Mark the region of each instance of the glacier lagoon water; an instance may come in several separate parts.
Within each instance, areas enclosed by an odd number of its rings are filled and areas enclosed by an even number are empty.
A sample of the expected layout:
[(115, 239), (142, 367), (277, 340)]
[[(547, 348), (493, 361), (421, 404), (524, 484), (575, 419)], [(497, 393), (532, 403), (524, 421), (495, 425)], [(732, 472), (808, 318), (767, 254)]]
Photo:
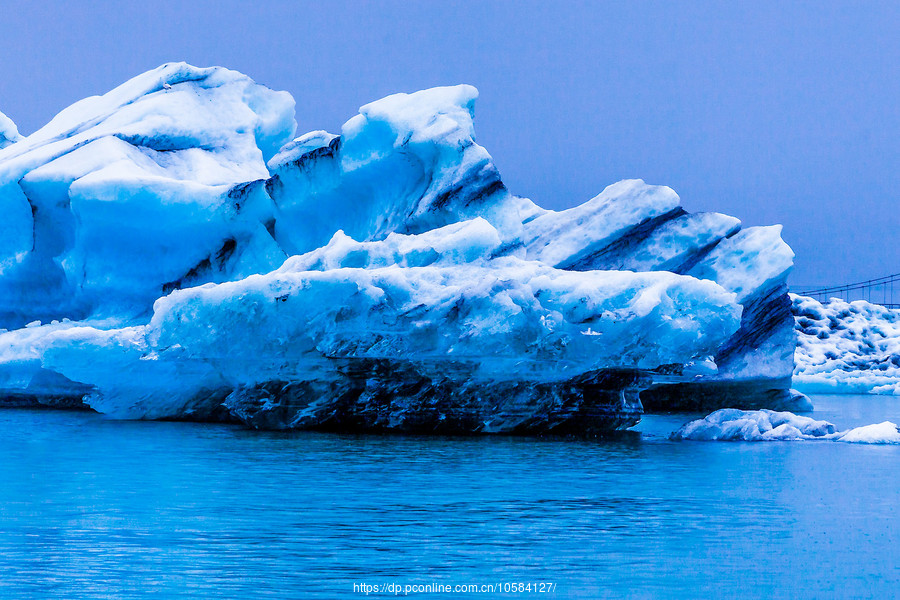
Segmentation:
[[(352, 584), (556, 582), (555, 597), (593, 598), (614, 597), (892, 597), (900, 588), (900, 483), (900, 447), (819, 442), (672, 442), (665, 438), (693, 415), (647, 416), (637, 430), (612, 441), (583, 441), (512, 438), (444, 438), (257, 432), (221, 425), (112, 421), (91, 413), (9, 409), (0, 412), (0, 598), (166, 598), (359, 598)], [(846, 427), (900, 419), (900, 398), (864, 396), (817, 396), (815, 416)]]

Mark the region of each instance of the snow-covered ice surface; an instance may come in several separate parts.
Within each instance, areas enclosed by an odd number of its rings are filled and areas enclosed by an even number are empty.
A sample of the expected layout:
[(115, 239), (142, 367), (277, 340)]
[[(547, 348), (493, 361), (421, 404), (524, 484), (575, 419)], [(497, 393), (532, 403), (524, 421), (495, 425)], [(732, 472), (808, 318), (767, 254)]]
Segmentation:
[(7, 116), (4, 113), (0, 112), (0, 150), (22, 139), (14, 122)]
[(742, 228), (738, 219), (713, 213), (687, 214), (673, 190), (634, 179), (615, 183), (581, 206), (552, 212), (507, 191), (489, 153), (474, 140), (475, 87), (462, 85), (394, 95), (366, 105), (336, 135), (318, 130), (295, 138), (294, 100), (233, 71), (172, 63), (137, 77), (103, 96), (88, 98), (63, 111), (42, 129), (0, 151), (0, 329), (0, 386), (5, 394), (55, 404), (84, 400), (97, 410), (124, 417), (238, 420), (255, 426), (465, 432), (595, 432), (634, 424), (643, 404), (663, 410), (728, 404), (773, 406), (788, 398), (795, 340), (786, 283), (793, 256), (776, 227)]
[(864, 393), (900, 395), (900, 311), (860, 300), (851, 302), (833, 299), (825, 304), (805, 296), (792, 295), (798, 342), (795, 358), (794, 386), (807, 393)]
[(853, 428), (845, 431), (839, 431), (832, 423), (786, 412), (778, 412), (769, 410), (745, 411), (734, 409), (721, 409), (704, 418), (688, 423), (671, 435), (672, 439), (681, 440), (712, 441), (784, 441), (825, 440), (851, 443), (874, 444), (900, 444), (900, 429), (894, 422), (886, 421), (881, 423)]

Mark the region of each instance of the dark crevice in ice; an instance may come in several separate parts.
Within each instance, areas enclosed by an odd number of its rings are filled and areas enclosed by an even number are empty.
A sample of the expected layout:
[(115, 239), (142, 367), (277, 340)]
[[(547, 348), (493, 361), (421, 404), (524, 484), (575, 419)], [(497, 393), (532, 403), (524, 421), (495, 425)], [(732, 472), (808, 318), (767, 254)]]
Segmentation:
[(606, 264), (630, 253), (633, 248), (642, 243), (656, 230), (661, 226), (688, 213), (683, 208), (678, 207), (659, 216), (647, 219), (629, 228), (621, 235), (613, 241), (598, 249), (593, 250), (589, 249), (556, 265), (560, 269), (579, 271), (584, 271), (607, 268)]
[(237, 240), (230, 238), (225, 240), (219, 250), (200, 261), (179, 279), (165, 283), (162, 287), (163, 296), (175, 290), (193, 286), (208, 282), (216, 272), (225, 272), (229, 260), (233, 255), (237, 247)]

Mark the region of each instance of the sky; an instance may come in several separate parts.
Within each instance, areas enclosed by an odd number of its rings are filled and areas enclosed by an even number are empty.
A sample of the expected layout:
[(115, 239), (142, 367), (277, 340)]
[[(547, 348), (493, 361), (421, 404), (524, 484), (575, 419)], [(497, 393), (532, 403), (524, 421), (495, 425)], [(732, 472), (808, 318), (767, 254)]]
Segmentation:
[(900, 2), (558, 2), (539, 0), (450, 2), (236, 1), (55, 2), (0, 0), (3, 45), (0, 51), (0, 108), (28, 135), (77, 99), (105, 92), (133, 76), (169, 61), (183, 60), (198, 66), (220, 65), (235, 69), (274, 89), (289, 91), (296, 98), (299, 131), (326, 129), (334, 132), (364, 104), (392, 93), (467, 82), (481, 90), (475, 113), (478, 141), (492, 154), (510, 191), (557, 210), (585, 202), (613, 182), (631, 177), (674, 188), (688, 211), (716, 211), (738, 216), (745, 225), (784, 224), (783, 236), (797, 254), (791, 287), (844, 283), (900, 272)]

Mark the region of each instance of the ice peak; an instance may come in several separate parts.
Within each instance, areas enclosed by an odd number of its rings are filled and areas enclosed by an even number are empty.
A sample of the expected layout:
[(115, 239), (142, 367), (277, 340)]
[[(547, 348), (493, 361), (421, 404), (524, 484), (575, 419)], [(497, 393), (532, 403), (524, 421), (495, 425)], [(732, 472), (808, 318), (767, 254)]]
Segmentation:
[(4, 148), (22, 139), (14, 122), (8, 117), (4, 113), (0, 112), (0, 149)]
[[(360, 116), (368, 122), (381, 122), (389, 125), (396, 132), (398, 142), (402, 144), (426, 141), (440, 138), (471, 143), (474, 143), (474, 106), (479, 91), (471, 85), (462, 84), (454, 86), (436, 87), (415, 92), (394, 94), (377, 101), (366, 104), (359, 109)], [(361, 119), (357, 116), (344, 124), (344, 134), (347, 138), (353, 135), (361, 125)]]

